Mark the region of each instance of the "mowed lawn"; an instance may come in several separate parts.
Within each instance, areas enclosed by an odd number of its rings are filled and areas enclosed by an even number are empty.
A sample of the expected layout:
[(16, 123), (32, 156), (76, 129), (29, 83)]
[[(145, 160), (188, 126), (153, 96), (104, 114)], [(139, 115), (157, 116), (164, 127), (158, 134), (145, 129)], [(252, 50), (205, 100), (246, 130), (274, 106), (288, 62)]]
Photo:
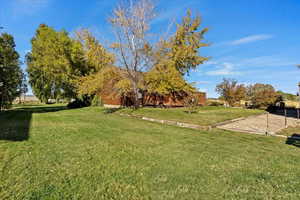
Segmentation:
[(137, 110), (131, 109), (122, 109), (117, 112), (134, 115), (138, 115), (164, 120), (170, 120), (189, 123), (200, 125), (211, 125), (228, 120), (243, 117), (247, 117), (252, 115), (261, 114), (265, 111), (261, 110), (253, 109), (233, 108), (230, 108), (210, 106), (206, 106), (198, 108), (196, 112), (191, 114), (187, 112), (187, 108), (142, 108)]
[(286, 144), (284, 139), (278, 138), (228, 132), (215, 129), (209, 132), (193, 130), (148, 122), (137, 119), (122, 117), (115, 114), (105, 114), (101, 108), (89, 108), (66, 110), (62, 106), (43, 107), (39, 106), (19, 109), (0, 114), (0, 199), (120, 199), (151, 199), (155, 200), (180, 199), (300, 199), (300, 149), (295, 146)]

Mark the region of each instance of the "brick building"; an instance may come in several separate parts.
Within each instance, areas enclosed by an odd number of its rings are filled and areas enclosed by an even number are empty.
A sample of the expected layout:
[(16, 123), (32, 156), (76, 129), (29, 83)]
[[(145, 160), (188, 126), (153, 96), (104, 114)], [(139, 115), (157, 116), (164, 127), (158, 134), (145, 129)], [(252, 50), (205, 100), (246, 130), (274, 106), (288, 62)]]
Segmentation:
[[(189, 97), (185, 94), (177, 95), (162, 95), (150, 94), (146, 92), (142, 92), (141, 95), (140, 101), (141, 105), (148, 106), (152, 106), (173, 107), (180, 107), (184, 106), (184, 102), (187, 97)], [(133, 96), (119, 96), (114, 94), (113, 95), (111, 91), (104, 91), (100, 96), (104, 106), (110, 107), (129, 106), (133, 106), (134, 104), (134, 100)], [(195, 94), (198, 98), (199, 102), (199, 105), (205, 105), (206, 101), (206, 93), (200, 92), (195, 92)]]

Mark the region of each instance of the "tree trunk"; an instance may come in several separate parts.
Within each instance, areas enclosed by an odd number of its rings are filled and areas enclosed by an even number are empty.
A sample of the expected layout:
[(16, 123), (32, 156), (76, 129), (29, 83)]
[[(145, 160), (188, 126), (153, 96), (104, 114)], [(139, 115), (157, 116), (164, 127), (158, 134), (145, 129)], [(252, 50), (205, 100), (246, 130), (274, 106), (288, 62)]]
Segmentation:
[(139, 104), (138, 91), (137, 84), (136, 83), (132, 84), (134, 85), (134, 109), (138, 109), (139, 108)]

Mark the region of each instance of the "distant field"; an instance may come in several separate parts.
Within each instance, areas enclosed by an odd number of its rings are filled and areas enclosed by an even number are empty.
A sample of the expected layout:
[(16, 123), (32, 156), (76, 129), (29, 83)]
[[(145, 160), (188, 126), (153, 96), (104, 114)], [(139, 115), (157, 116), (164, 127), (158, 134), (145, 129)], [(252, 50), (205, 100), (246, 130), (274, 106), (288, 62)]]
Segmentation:
[(209, 132), (192, 130), (153, 123), (131, 118), (123, 117), (113, 114), (104, 114), (103, 108), (89, 108), (68, 110), (63, 106), (54, 105), (52, 106), (28, 106), (0, 114), (0, 199), (102, 199), (153, 199), (157, 200), (176, 199), (299, 199), (300, 173), (300, 149), (291, 145), (285, 145), (285, 139), (227, 132), (215, 129)]
[(38, 98), (32, 95), (27, 95), (24, 97), (25, 96), (21, 96), (21, 100), (19, 97), (14, 100), (15, 105), (16, 104), (20, 103), (20, 100), (23, 104), (24, 102), (27, 103), (38, 103), (40, 102)]
[(281, 135), (290, 136), (294, 134), (299, 134), (300, 136), (300, 128), (299, 126), (297, 127), (289, 127), (285, 129), (284, 129), (278, 133), (277, 134)]
[(216, 123), (237, 118), (250, 116), (251, 115), (259, 114), (265, 112), (262, 110), (251, 109), (235, 108), (230, 108), (210, 106), (205, 106), (198, 109), (196, 113), (191, 114), (187, 113), (185, 108), (171, 108), (167, 109), (163, 108), (142, 108), (137, 110), (129, 109), (122, 109), (117, 112), (122, 113), (139, 115), (165, 120), (171, 120), (195, 124), (200, 125), (212, 125)]
[(285, 106), (295, 108), (299, 108), (299, 101), (288, 101), (288, 100), (284, 102), (285, 104)]

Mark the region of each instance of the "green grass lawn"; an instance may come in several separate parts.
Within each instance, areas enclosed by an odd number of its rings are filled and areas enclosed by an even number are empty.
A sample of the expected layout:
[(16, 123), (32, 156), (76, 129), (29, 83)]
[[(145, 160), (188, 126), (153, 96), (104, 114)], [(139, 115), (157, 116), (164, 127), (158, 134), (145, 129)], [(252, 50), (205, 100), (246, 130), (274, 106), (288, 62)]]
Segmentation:
[(89, 108), (66, 110), (61, 106), (54, 105), (46, 107), (35, 107), (31, 106), (20, 108), (0, 114), (0, 199), (88, 199), (151, 199), (155, 200), (182, 199), (300, 199), (300, 149), (295, 146), (286, 144), (284, 139), (278, 138), (228, 132), (215, 129), (209, 132), (192, 130), (148, 122), (137, 119), (123, 117), (113, 114), (104, 114), (102, 108)]
[(205, 106), (198, 109), (196, 113), (189, 114), (185, 108), (141, 108), (136, 110), (130, 109), (122, 109), (117, 112), (121, 113), (132, 114), (136, 115), (140, 115), (153, 118), (165, 120), (172, 120), (182, 122), (190, 123), (200, 125), (211, 125), (228, 120), (242, 117), (246, 117), (252, 115), (259, 114), (265, 112), (262, 110), (251, 109), (235, 108), (216, 107), (212, 106)]

